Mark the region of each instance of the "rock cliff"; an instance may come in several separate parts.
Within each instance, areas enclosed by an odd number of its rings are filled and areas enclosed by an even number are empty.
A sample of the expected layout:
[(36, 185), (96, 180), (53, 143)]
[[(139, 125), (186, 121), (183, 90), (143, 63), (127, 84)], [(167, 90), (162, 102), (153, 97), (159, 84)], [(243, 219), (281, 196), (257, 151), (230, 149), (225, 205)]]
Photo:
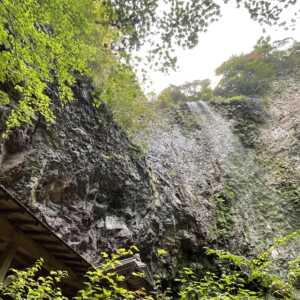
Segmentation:
[[(127, 137), (115, 123), (108, 108), (104, 104), (98, 110), (92, 106), (92, 90), (88, 82), (79, 81), (76, 88), (77, 101), (67, 107), (56, 109), (57, 118), (55, 124), (47, 125), (38, 120), (33, 127), (25, 127), (14, 132), (9, 139), (1, 141), (0, 166), (0, 183), (26, 204), (71, 246), (92, 262), (97, 262), (100, 250), (112, 250), (121, 246), (138, 245), (143, 259), (153, 269), (161, 268), (173, 274), (177, 266), (185, 262), (200, 262), (202, 266), (207, 262), (202, 248), (206, 246), (227, 248), (237, 253), (251, 256), (271, 243), (273, 238), (300, 228), (300, 114), (300, 90), (299, 83), (293, 79), (276, 82), (272, 94), (266, 99), (239, 99), (210, 102), (191, 102), (170, 110), (157, 112), (157, 120), (148, 136), (140, 135), (149, 142), (149, 152), (145, 155)], [(158, 266), (154, 253), (156, 248), (165, 248), (170, 252)], [(298, 252), (300, 245), (294, 244), (287, 254)], [(5, 114), (2, 110), (2, 124)]]

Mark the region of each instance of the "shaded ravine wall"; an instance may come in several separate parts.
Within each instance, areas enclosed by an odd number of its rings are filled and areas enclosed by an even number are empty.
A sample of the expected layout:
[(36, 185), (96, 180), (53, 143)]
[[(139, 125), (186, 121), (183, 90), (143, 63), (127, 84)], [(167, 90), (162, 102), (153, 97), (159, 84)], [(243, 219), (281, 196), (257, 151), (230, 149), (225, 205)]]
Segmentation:
[[(271, 243), (272, 238), (299, 228), (299, 198), (293, 195), (298, 186), (299, 152), (295, 151), (299, 145), (299, 116), (285, 116), (289, 121), (285, 129), (295, 137), (292, 143), (271, 136), (275, 126), (282, 128), (280, 112), (289, 110), (281, 103), (294, 103), (291, 111), (300, 106), (294, 99), (299, 95), (297, 83), (290, 81), (285, 87), (286, 94), (275, 92), (266, 103), (259, 99), (245, 99), (233, 102), (214, 103), (192, 102), (170, 111), (157, 111), (157, 124), (153, 124), (152, 133), (146, 137), (141, 134), (143, 141), (148, 139), (149, 151), (145, 156), (113, 121), (110, 111), (103, 104), (98, 111), (90, 104), (92, 90), (87, 82), (79, 82), (76, 89), (77, 101), (63, 109), (57, 109), (57, 122), (53, 126), (38, 122), (34, 128), (23, 128), (17, 131), (7, 140), (1, 142), (1, 164), (0, 183), (6, 187), (19, 199), (28, 204), (37, 215), (46, 222), (71, 246), (92, 262), (98, 262), (100, 250), (109, 251), (121, 246), (138, 245), (141, 250), (142, 259), (153, 269), (161, 268), (173, 274), (179, 264), (194, 262), (206, 263), (202, 248), (206, 246), (227, 248), (237, 253), (250, 255)], [(165, 248), (170, 252), (159, 265), (154, 253), (156, 248)], [(298, 251), (295, 244), (289, 253)]]
[[(186, 202), (185, 206), (194, 214), (199, 222), (207, 243), (216, 247), (229, 249), (235, 253), (251, 256), (269, 246), (275, 237), (284, 235), (300, 228), (300, 175), (299, 152), (295, 151), (300, 144), (299, 133), (300, 116), (295, 113), (300, 107), (298, 82), (293, 79), (275, 82), (272, 94), (263, 99), (255, 98), (241, 98), (237, 100), (220, 99), (206, 103), (199, 101), (183, 104), (175, 109), (165, 109), (157, 118), (161, 122), (152, 131), (148, 161), (158, 175), (164, 174), (166, 180), (179, 195), (184, 195), (181, 199)], [(278, 254), (276, 258), (296, 255), (300, 250), (300, 245), (298, 241), (289, 248)], [(190, 249), (199, 247), (196, 236), (191, 239), (194, 243)]]

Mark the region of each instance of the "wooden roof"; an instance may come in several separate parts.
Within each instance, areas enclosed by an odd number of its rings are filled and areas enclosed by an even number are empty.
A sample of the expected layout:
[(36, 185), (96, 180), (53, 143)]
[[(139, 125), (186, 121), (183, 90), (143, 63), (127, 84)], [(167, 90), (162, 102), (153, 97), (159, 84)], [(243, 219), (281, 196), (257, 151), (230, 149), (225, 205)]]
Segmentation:
[[(68, 271), (69, 276), (65, 283), (74, 291), (80, 288), (83, 282), (83, 276), (89, 268), (95, 268), (73, 249), (64, 242), (61, 238), (57, 236), (49, 226), (40, 220), (22, 203), (0, 184), (0, 258), (4, 255), (8, 245), (12, 242), (16, 244), (16, 249), (11, 267), (14, 267), (18, 269), (25, 268), (31, 265), (39, 258), (43, 258), (45, 262), (44, 267), (47, 271), (54, 270), (63, 270)], [(116, 271), (121, 274), (125, 275), (126, 279), (125, 282), (129, 289), (136, 289), (142, 287), (148, 289), (152, 289), (152, 279), (150, 274), (146, 265), (142, 263), (138, 255), (133, 257), (121, 260), (121, 264), (116, 267)], [(130, 275), (134, 271), (143, 272), (146, 276), (143, 278), (137, 278)]]
[(23, 204), (14, 197), (0, 184), (0, 256), (7, 244), (13, 240), (16, 245), (16, 252), (12, 266), (17, 267), (27, 267), (41, 257), (45, 260), (44, 268), (48, 270), (66, 270), (69, 274), (69, 284), (78, 287), (80, 282), (82, 282), (82, 278), (86, 271), (92, 266), (80, 255), (69, 246), (60, 238), (55, 234), (51, 228), (40, 220)]

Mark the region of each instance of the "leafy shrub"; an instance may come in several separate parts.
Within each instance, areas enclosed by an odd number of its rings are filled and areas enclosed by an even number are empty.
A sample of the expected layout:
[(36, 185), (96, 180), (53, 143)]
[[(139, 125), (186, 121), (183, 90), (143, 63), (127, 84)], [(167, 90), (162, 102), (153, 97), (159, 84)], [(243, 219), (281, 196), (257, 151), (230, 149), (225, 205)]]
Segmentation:
[(206, 79), (204, 80), (197, 80), (185, 83), (181, 85), (175, 86), (177, 85), (171, 85), (162, 91), (158, 97), (158, 103), (161, 108), (174, 106), (185, 102), (192, 101), (200, 101), (198, 100), (206, 101), (210, 101), (213, 97), (213, 91), (210, 85), (211, 84), (210, 80)]
[[(72, 88), (78, 75), (91, 76), (94, 80), (98, 98), (95, 105), (102, 101), (108, 103), (112, 109), (116, 120), (126, 129), (137, 128), (145, 119), (145, 115), (149, 108), (133, 72), (127, 63), (125, 53), (112, 50), (113, 46), (121, 39), (120, 31), (110, 25), (110, 13), (103, 1), (85, 0), (47, 0), (43, 1), (3, 0), (0, 6), (0, 105), (6, 107), (8, 111), (5, 127), (1, 129), (5, 136), (13, 129), (25, 124), (32, 124), (40, 115), (48, 124), (55, 121), (54, 108), (59, 105), (63, 106), (69, 104), (74, 98)], [(54, 93), (60, 102), (54, 101), (50, 95)]]
[[(171, 286), (163, 289), (159, 279), (159, 275), (153, 291), (147, 291), (143, 289), (132, 291), (124, 287), (125, 277), (116, 271), (122, 257), (133, 255), (137, 248), (133, 246), (130, 250), (120, 249), (109, 258), (108, 253), (100, 253), (105, 261), (99, 268), (86, 272), (86, 281), (83, 288), (79, 291), (73, 300), (102, 299), (121, 299), (168, 300), (174, 299), (187, 300), (201, 299), (205, 300), (220, 299), (224, 300), (239, 299), (264, 299), (268, 295), (274, 298), (294, 299), (294, 287), (299, 284), (300, 276), (300, 256), (288, 262), (288, 274), (286, 280), (279, 277), (273, 272), (271, 267), (273, 263), (272, 254), (276, 248), (285, 246), (291, 242), (300, 238), (300, 231), (296, 231), (282, 238), (277, 239), (271, 247), (257, 256), (251, 259), (235, 255), (223, 250), (207, 249), (207, 255), (215, 257), (217, 262), (215, 271), (208, 271), (204, 274), (199, 274), (191, 268), (184, 267), (176, 281), (179, 286), (175, 293)], [(66, 300), (68, 299), (57, 285), (67, 276), (65, 271), (50, 272), (49, 276), (37, 276), (44, 262), (40, 259), (34, 266), (23, 271), (12, 270), (13, 274), (12, 279), (0, 289), (0, 297), (19, 300), (24, 299), (36, 300), (45, 299)], [(158, 249), (156, 256), (160, 257), (168, 254), (164, 249)], [(143, 274), (135, 273), (132, 276), (143, 276)]]
[[(93, 72), (93, 78), (97, 89), (95, 101), (95, 105), (98, 106), (103, 102), (107, 103), (113, 112), (114, 118), (121, 127), (126, 130), (129, 135), (133, 135), (140, 130), (145, 128), (153, 116), (152, 106), (150, 105), (140, 87), (133, 70), (129, 67), (118, 62), (114, 57), (109, 57), (108, 54), (103, 65), (101, 61), (97, 62), (97, 67)], [(105, 73), (101, 72), (105, 63), (110, 71)]]
[(31, 267), (25, 270), (20, 270), (12, 269), (12, 275), (8, 278), (8, 282), (6, 285), (0, 286), (0, 300), (3, 296), (6, 299), (12, 299), (17, 300), (30, 299), (34, 300), (43, 299), (68, 300), (65, 296), (63, 296), (61, 288), (57, 286), (63, 279), (67, 277), (67, 272), (63, 271), (51, 271), (48, 276), (38, 276), (43, 266), (44, 260), (40, 259)]
[[(75, 300), (94, 299), (146, 299), (146, 292), (143, 290), (132, 291), (122, 286), (126, 278), (122, 275), (118, 274), (115, 269), (121, 263), (120, 258), (126, 256), (132, 256), (137, 249), (136, 247), (132, 247), (128, 250), (122, 248), (118, 249), (116, 253), (112, 254), (112, 256), (110, 259), (108, 254), (104, 252), (100, 253), (105, 260), (101, 266), (97, 269), (88, 271), (85, 276), (87, 279), (83, 287), (74, 298)], [(133, 276), (144, 276), (138, 273), (134, 273)]]
[(84, 73), (88, 71), (88, 57), (92, 56), (94, 52), (93, 44), (87, 42), (87, 36), (92, 36), (96, 29), (94, 25), (95, 16), (93, 10), (100, 14), (101, 6), (95, 6), (93, 0), (76, 1), (72, 0), (30, 1), (19, 1), (3, 0), (0, 7), (0, 86), (2, 97), (6, 104), (10, 103), (11, 111), (6, 123), (6, 130), (10, 130), (25, 123), (31, 123), (35, 118), (35, 114), (40, 114), (48, 122), (53, 122), (55, 118), (52, 108), (52, 101), (47, 93), (47, 88), (51, 85), (57, 86), (61, 104), (65, 105), (73, 99), (71, 87), (75, 81), (75, 72)]
[(299, 71), (300, 61), (299, 43), (294, 41), (292, 46), (287, 47), (287, 44), (291, 39), (286, 39), (272, 43), (271, 42), (270, 38), (260, 38), (251, 53), (234, 56), (217, 68), (216, 74), (222, 76), (222, 78), (215, 90), (216, 94), (229, 97), (238, 95), (253, 96), (261, 96), (267, 93), (271, 86), (273, 80), (282, 76), (288, 76), (296, 73)]
[(275, 70), (274, 66), (268, 63), (261, 54), (255, 51), (247, 55), (234, 56), (229, 60), (224, 63), (216, 70), (216, 74), (223, 76), (218, 86), (217, 91), (219, 95), (229, 96), (242, 95), (250, 96), (257, 95), (263, 95), (270, 86), (271, 81), (275, 76)]

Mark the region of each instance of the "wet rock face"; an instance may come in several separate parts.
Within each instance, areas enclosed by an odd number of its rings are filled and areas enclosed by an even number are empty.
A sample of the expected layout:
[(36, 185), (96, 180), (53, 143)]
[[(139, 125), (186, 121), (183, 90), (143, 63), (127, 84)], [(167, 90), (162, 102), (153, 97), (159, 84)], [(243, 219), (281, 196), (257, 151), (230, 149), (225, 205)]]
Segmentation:
[(211, 104), (214, 108), (228, 119), (232, 121), (231, 127), (234, 134), (238, 137), (245, 148), (255, 148), (259, 142), (260, 133), (259, 129), (270, 120), (269, 112), (265, 108), (265, 104), (263, 100), (259, 98), (248, 98), (244, 96), (241, 96), (234, 100), (229, 101), (225, 101), (221, 104), (217, 102)]
[[(300, 228), (299, 194), (299, 172), (293, 166), (300, 156), (290, 149), (297, 147), (297, 130), (300, 118), (295, 118), (293, 111), (297, 105), (291, 94), (297, 97), (297, 82), (288, 87), (288, 91), (280, 96), (272, 94), (266, 102), (256, 98), (235, 99), (231, 101), (205, 103), (201, 101), (189, 103), (173, 111), (164, 112), (157, 118), (162, 121), (153, 131), (149, 139), (150, 149), (147, 160), (158, 176), (165, 178), (175, 195), (185, 195), (180, 198), (181, 203), (194, 217), (189, 219), (200, 224), (198, 229), (204, 238), (204, 244), (215, 247), (227, 248), (235, 253), (251, 256), (269, 246), (275, 236), (281, 236)], [(286, 140), (272, 133), (285, 131)], [(298, 243), (290, 253), (297, 253), (300, 248)], [(193, 238), (189, 237), (190, 249), (193, 249)], [(285, 150), (281, 153), (273, 151), (278, 148)], [(282, 114), (287, 115), (286, 120), (282, 120)]]
[[(160, 169), (150, 169), (149, 163), (114, 122), (111, 113), (104, 104), (98, 110), (92, 107), (92, 90), (87, 82), (79, 82), (76, 88), (77, 101), (66, 107), (56, 111), (56, 123), (52, 125), (37, 122), (33, 128), (23, 128), (18, 130), (7, 140), (1, 142), (1, 164), (0, 183), (8, 189), (19, 199), (25, 203), (44, 221), (72, 247), (92, 262), (98, 263), (100, 251), (107, 251), (134, 244), (140, 248), (142, 258), (154, 270), (162, 269), (172, 273), (180, 262), (192, 260), (192, 256), (209, 243), (207, 227), (212, 217), (213, 206), (207, 200), (206, 181), (199, 190), (201, 201), (194, 195), (196, 191), (173, 183)], [(166, 248), (170, 254), (162, 263), (158, 263), (155, 254), (157, 248)], [(183, 149), (188, 143), (193, 150), (193, 142), (186, 139), (182, 144)]]
[[(88, 82), (80, 81), (76, 87), (77, 101), (63, 109), (57, 109), (57, 119), (55, 124), (47, 125), (40, 121), (32, 128), (23, 128), (17, 131), (7, 140), (1, 141), (0, 154), (0, 182), (19, 199), (26, 203), (70, 245), (92, 262), (97, 262), (99, 251), (136, 244), (141, 250), (141, 257), (154, 270), (163, 269), (173, 273), (178, 265), (187, 262), (205, 263), (205, 257), (200, 254), (204, 246), (224, 247), (237, 253), (251, 255), (263, 248), (276, 236), (284, 234), (299, 227), (299, 203), (297, 195), (297, 173), (291, 173), (293, 163), (299, 167), (299, 154), (296, 150), (300, 143), (298, 138), (299, 120), (288, 116), (288, 123), (279, 112), (283, 109), (292, 111), (298, 104), (290, 99), (291, 106), (282, 106), (284, 96), (272, 95), (273, 104), (268, 108), (258, 99), (247, 99), (233, 103), (209, 104), (202, 102), (189, 103), (179, 109), (158, 114), (157, 118), (163, 124), (155, 125), (148, 139), (150, 149), (145, 158), (114, 122), (111, 113), (104, 104), (98, 110), (91, 106), (92, 90)], [(158, 263), (154, 254), (156, 248), (166, 248), (170, 255), (164, 258), (163, 263)], [(282, 130), (292, 134), (292, 141), (283, 139)], [(273, 136), (274, 129), (278, 134)]]
[(97, 110), (90, 105), (91, 97), (91, 89), (87, 83), (82, 82), (77, 88), (76, 92), (78, 100), (69, 106), (56, 112), (57, 118), (55, 125), (46, 125), (42, 122), (35, 124), (35, 128), (26, 128), (17, 131), (7, 140), (1, 142), (1, 166), (0, 183), (12, 191), (15, 196), (26, 203), (72, 246), (93, 261), (97, 258), (100, 249), (111, 249), (117, 246), (140, 242), (137, 234), (141, 229), (142, 218), (147, 214), (147, 207), (152, 198), (152, 189), (150, 183), (150, 178), (145, 162), (140, 156), (140, 152), (128, 140), (126, 136), (113, 121), (110, 111), (103, 105)]

